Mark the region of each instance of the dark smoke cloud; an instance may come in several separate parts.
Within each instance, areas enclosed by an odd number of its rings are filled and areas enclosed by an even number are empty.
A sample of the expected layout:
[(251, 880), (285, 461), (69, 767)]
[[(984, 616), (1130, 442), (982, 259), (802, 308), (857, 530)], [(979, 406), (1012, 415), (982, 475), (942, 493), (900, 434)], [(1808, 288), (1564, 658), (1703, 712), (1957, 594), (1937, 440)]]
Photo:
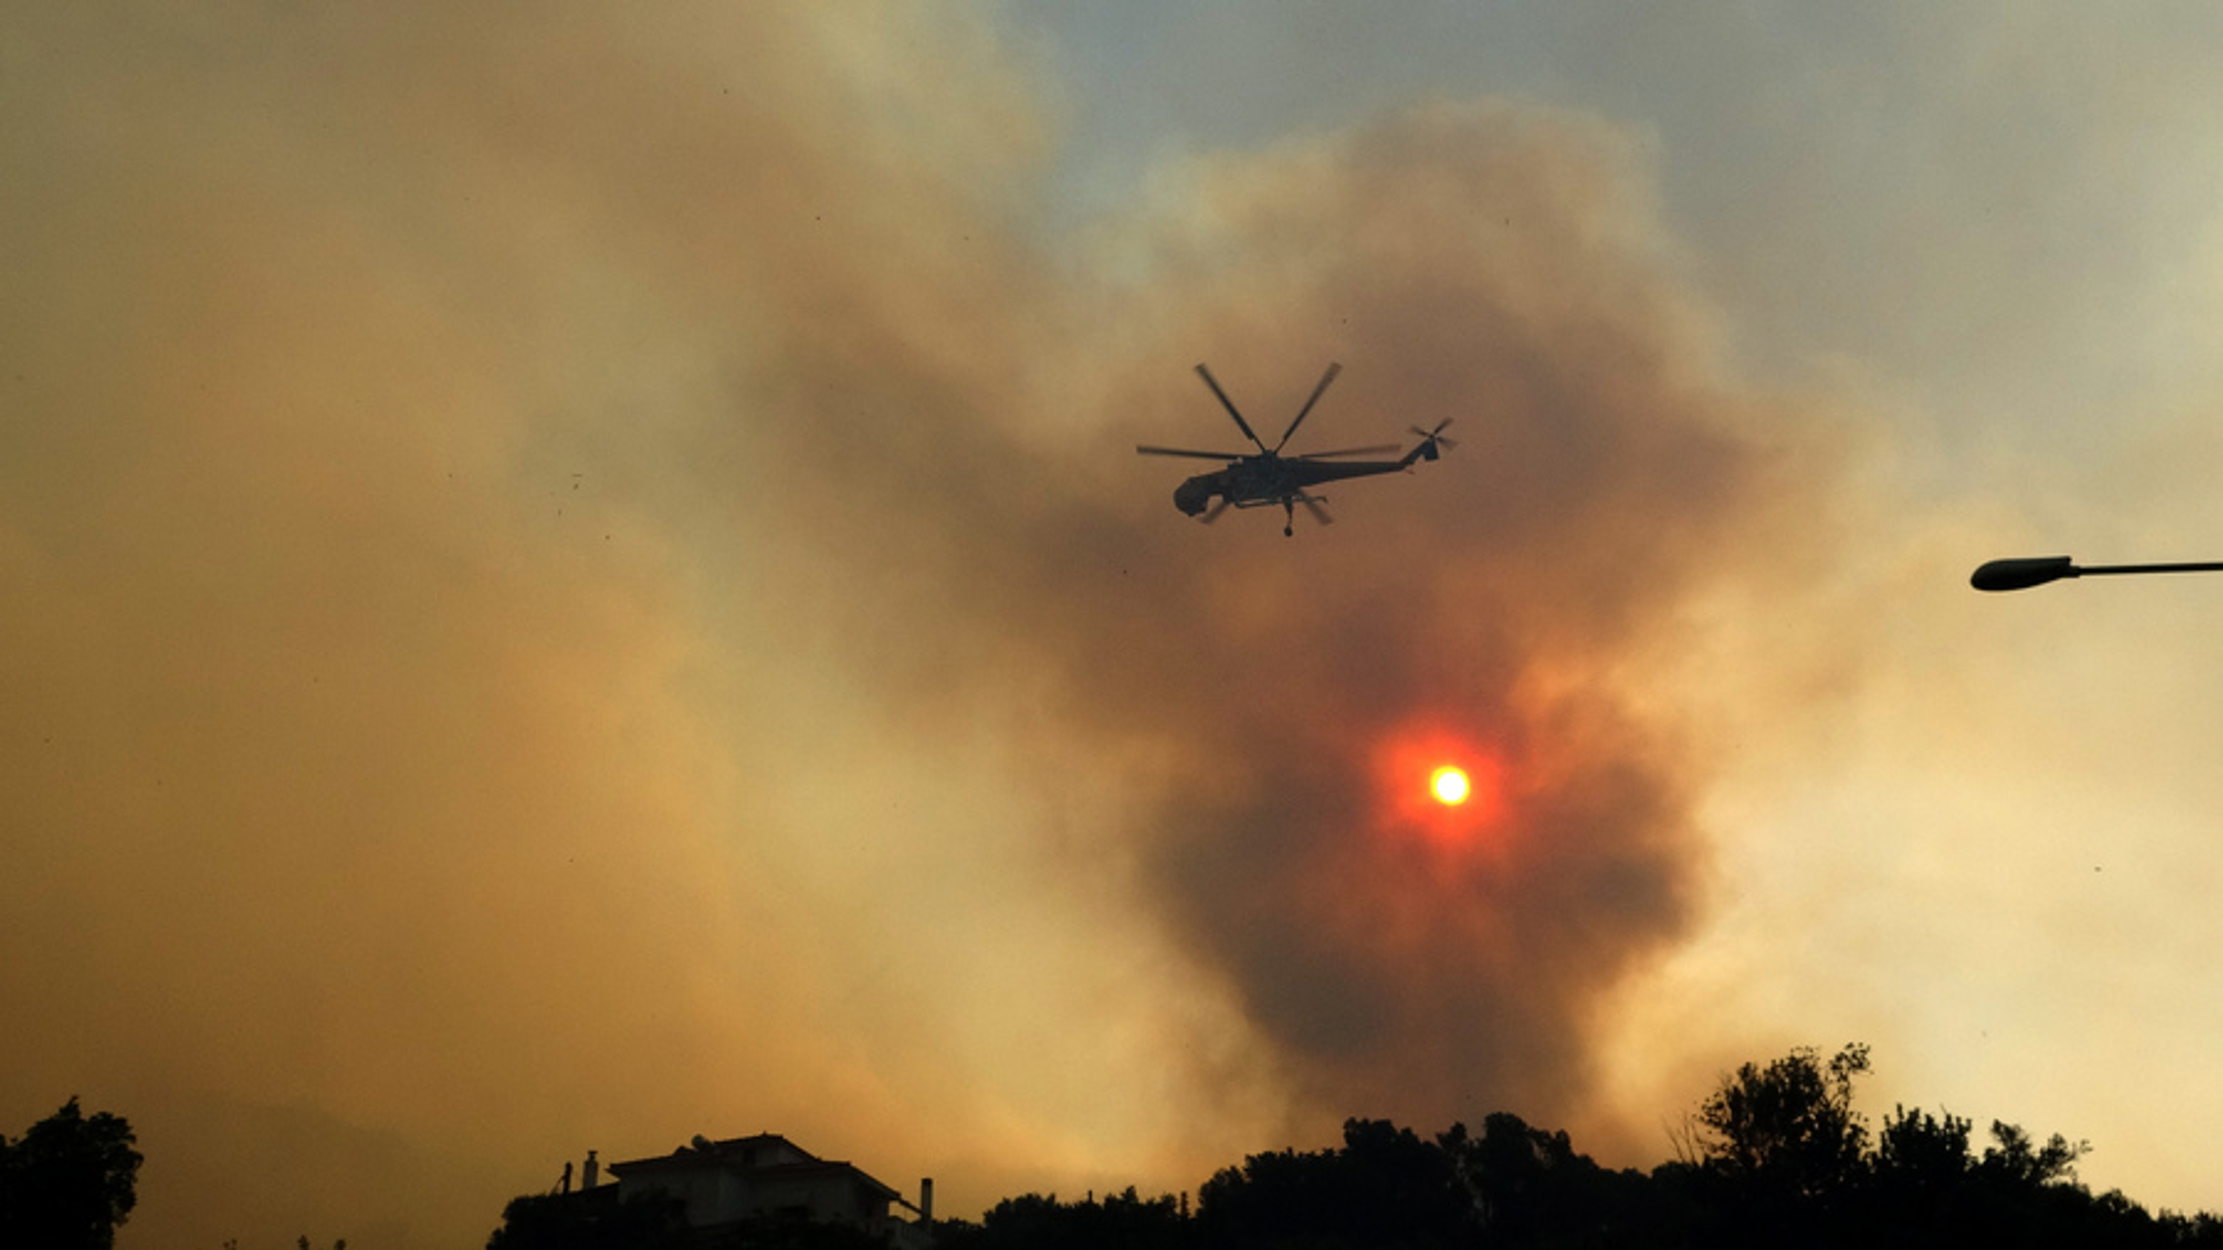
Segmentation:
[[(1631, 694), (1683, 597), (1746, 557), (1786, 493), (1656, 241), (1639, 159), (1606, 127), (1526, 108), (1445, 104), (1173, 172), (1132, 215), (1071, 238), (1038, 234), (1042, 95), (988, 24), (894, 7), (679, 6), (621, 20), (594, 6), (217, 7), (191, 20), (26, 4), (0, 29), (0, 341), (4, 847), (0, 1109), (14, 1132), (73, 1092), (137, 1116), (151, 1164), (135, 1233), (175, 1242), (381, 1232), (396, 1245), (472, 1238), (565, 1155), (662, 1151), (693, 1132), (774, 1129), (893, 1174), (961, 1172), (951, 1202), (1130, 1167), (1179, 1185), (1259, 1133), (1378, 1113), (1429, 1123), (1506, 1106), (1546, 1119), (1581, 1110), (1591, 1013), (1695, 917), (1703, 754)], [(1451, 416), (1462, 446), (1420, 474), (1329, 491), (1341, 523), (1285, 540), (1254, 513), (1200, 529), (1170, 507), (1183, 462), (1137, 460), (1135, 441), (1227, 446), (1233, 433), (1188, 369), (1204, 358), (1261, 426), (1278, 427), (1331, 357), (1346, 367), (1302, 438), (1311, 447), (1373, 442)], [(1450, 734), (1503, 760), (1507, 817), (1481, 852), (1446, 855), (1416, 844), (1384, 804), (1382, 752), (1415, 734)], [(1147, 1113), (1099, 1126), (1109, 1063)], [(1177, 1000), (1224, 993), (1238, 1024)]]
[[(950, 692), (1003, 682), (1012, 668), (1053, 672), (1061, 721), (1152, 744), (1176, 761), (1133, 831), (1159, 906), (1199, 957), (1224, 973), (1320, 1107), (1434, 1119), (1514, 1105), (1563, 1116), (1581, 1108), (1588, 1023), (1603, 994), (1687, 929), (1694, 915), (1700, 846), (1691, 813), (1704, 763), (1635, 713), (1618, 685), (1683, 596), (1737, 562), (1777, 491), (1746, 400), (1718, 377), (1702, 324), (1654, 248), (1633, 154), (1605, 129), (1528, 109), (1441, 105), (1259, 155), (1226, 153), (1198, 162), (1174, 205), (1105, 241), (1129, 276), (1082, 338), (1133, 342), (1087, 446), (1050, 462), (1022, 444), (936, 457), (952, 433), (908, 405), (870, 441), (904, 448), (877, 489), (953, 551), (936, 577), (966, 629), (1002, 644), (940, 674)], [(1184, 366), (1208, 356), (1259, 425), (1278, 429), (1329, 355), (1348, 365), (1307, 438), (1350, 443), (1455, 416), (1465, 445), (1422, 475), (1331, 490), (1346, 523), (1286, 541), (1249, 515), (1207, 531), (1179, 523), (1163, 497), (1191, 464), (1152, 461), (1100, 488), (1085, 457), (1117, 457), (1132, 440), (1224, 447), (1238, 437)], [(1384, 744), (1427, 726), (1500, 752), (1515, 791), (1498, 852), (1444, 865), (1397, 841), (1373, 763)], [(963, 475), (920, 497), (901, 488), (923, 457)], [(945, 658), (897, 643), (865, 654), (904, 665)], [(908, 624), (936, 614), (922, 602), (899, 615)]]

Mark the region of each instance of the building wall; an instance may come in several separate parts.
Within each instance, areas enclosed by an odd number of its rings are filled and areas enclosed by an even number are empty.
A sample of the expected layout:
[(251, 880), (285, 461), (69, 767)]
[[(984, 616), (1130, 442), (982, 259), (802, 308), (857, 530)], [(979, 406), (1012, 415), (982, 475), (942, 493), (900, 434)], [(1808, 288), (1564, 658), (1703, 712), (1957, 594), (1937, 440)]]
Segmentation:
[(797, 1176), (762, 1176), (736, 1172), (732, 1167), (706, 1160), (701, 1168), (661, 1169), (650, 1175), (633, 1175), (620, 1180), (621, 1198), (644, 1192), (663, 1192), (683, 1199), (688, 1223), (694, 1227), (722, 1224), (761, 1215), (785, 1212), (804, 1213), (814, 1218), (864, 1224), (888, 1216), (887, 1200), (851, 1176), (835, 1171)]

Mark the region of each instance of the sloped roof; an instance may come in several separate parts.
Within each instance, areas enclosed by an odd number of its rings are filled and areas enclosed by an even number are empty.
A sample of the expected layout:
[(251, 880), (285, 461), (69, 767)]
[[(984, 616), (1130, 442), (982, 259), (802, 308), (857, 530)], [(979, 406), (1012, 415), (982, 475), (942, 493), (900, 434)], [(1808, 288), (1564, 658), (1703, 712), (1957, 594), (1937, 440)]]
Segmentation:
[[(695, 1144), (683, 1145), (668, 1155), (646, 1157), (607, 1165), (608, 1172), (618, 1176), (714, 1169), (741, 1172), (769, 1179), (802, 1177), (818, 1174), (844, 1174), (889, 1199), (903, 1203), (901, 1193), (845, 1161), (821, 1160), (778, 1134), (763, 1133), (716, 1141), (698, 1137)], [(757, 1151), (781, 1146), (800, 1158), (776, 1163), (753, 1162)]]

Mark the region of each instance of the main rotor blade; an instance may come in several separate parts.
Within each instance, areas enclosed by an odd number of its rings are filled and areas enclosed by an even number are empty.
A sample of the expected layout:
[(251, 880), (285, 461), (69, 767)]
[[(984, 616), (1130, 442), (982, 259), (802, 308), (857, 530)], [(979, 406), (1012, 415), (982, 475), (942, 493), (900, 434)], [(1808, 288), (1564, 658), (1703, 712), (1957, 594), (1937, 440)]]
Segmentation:
[(1245, 435), (1263, 452), (1268, 450), (1223, 391), (1203, 363), (1198, 363), (1196, 370), (1213, 392)]
[(1333, 519), (1318, 499), (1309, 495), (1299, 495), (1298, 498), (1305, 506), (1318, 523), (1325, 525), (1333, 524)]
[(1189, 457), (1228, 461), (1240, 459), (1247, 453), (1219, 453), (1197, 450), (1172, 448), (1149, 445), (1138, 445), (1136, 449), (1139, 454)]
[(1340, 363), (1331, 362), (1322, 378), (1315, 389), (1273, 450), (1277, 452), (1284, 446), (1315, 405), (1321, 396), (1340, 371)]
[(1365, 447), (1352, 448), (1310, 453), (1284, 458), (1290, 460), (1308, 460), (1365, 455), (1379, 455), (1397, 452), (1402, 448), (1397, 444), (1385, 444)]

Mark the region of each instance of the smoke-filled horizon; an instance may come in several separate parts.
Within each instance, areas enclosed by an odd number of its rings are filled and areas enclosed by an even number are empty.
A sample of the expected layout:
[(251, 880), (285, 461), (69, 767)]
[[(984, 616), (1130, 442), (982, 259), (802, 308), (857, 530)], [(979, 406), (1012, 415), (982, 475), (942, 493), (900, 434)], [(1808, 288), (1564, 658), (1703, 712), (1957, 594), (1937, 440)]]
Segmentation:
[[(0, 405), (0, 696), (5, 698), (0, 1104), (16, 1132), (72, 1094), (133, 1119), (149, 1161), (125, 1245), (315, 1238), (407, 1247), (483, 1237), (508, 1195), (550, 1185), (563, 1159), (659, 1154), (691, 1136), (774, 1131), (903, 1187), (930, 1173), (954, 1214), (1026, 1188), (1187, 1187), (1244, 1152), (1322, 1140), (1348, 1115), (1434, 1127), (1506, 1109), (1639, 1160), (1730, 1042), (1701, 1029), (1659, 1047), (1660, 1087), (1629, 1096), (1623, 993), (1682, 952), (1718, 909), (1714, 784), (1752, 741), (1697, 690), (1765, 687), (1782, 623), (1733, 606), (1800, 589), (1845, 547), (1845, 407), (1753, 385), (1660, 217), (1646, 137), (1584, 112), (1476, 95), (1412, 103), (1261, 146), (1168, 157), (1118, 210), (1044, 226), (1065, 115), (1045, 58), (975, 11), (699, 4), (621, 15), (581, 4), (109, 13), (37, 3), (0, 18)], [(1442, 461), (1325, 490), (1336, 525), (1241, 511), (1203, 528), (1174, 511), (1172, 488), (1207, 462), (1137, 458), (1135, 443), (1234, 448), (1240, 436), (1191, 369), (1204, 360), (1261, 432), (1284, 428), (1330, 359), (1344, 365), (1292, 449), (1375, 444), (1453, 419)], [(1824, 703), (1860, 685), (1866, 635), (1837, 621), (1845, 649), (1759, 704)], [(1483, 791), (1455, 813), (1414, 802), (1429, 766), (1465, 763)]]

